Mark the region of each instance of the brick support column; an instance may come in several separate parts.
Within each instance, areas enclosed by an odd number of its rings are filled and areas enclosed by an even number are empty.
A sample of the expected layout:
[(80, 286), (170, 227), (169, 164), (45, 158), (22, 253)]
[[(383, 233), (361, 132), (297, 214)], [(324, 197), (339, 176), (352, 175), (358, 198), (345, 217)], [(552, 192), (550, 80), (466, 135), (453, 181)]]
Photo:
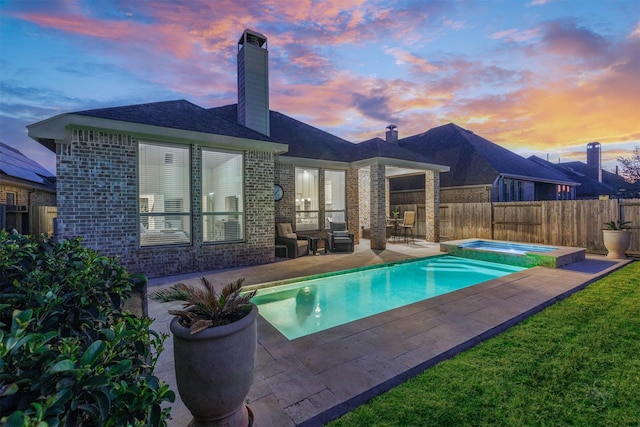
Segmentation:
[(376, 164), (370, 166), (370, 220), (371, 236), (370, 245), (372, 250), (382, 250), (386, 249), (386, 187), (385, 166)]
[(426, 220), (425, 235), (426, 241), (431, 242), (439, 242), (439, 236), (440, 232), (439, 227), (439, 191), (440, 187), (439, 172), (431, 170), (427, 170), (425, 173), (425, 216)]
[(346, 218), (348, 230), (354, 234), (354, 243), (359, 245), (360, 239), (360, 233), (359, 226), (360, 228), (359, 196), (358, 198), (359, 190), (358, 169), (348, 169), (346, 172), (346, 204), (347, 218)]

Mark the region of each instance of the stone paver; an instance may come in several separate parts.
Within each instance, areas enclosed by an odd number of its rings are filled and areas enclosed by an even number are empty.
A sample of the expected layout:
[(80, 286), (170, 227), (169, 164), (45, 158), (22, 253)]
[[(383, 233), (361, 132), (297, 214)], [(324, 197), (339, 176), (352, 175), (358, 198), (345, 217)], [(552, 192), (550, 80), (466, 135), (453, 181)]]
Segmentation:
[[(316, 426), (335, 418), (426, 369), (502, 331), (625, 264), (625, 261), (613, 261), (597, 256), (588, 256), (586, 260), (558, 269), (535, 268), (363, 319), (308, 336), (289, 341), (260, 316), (258, 320), (258, 344), (254, 384), (248, 397), (248, 403), (255, 416), (255, 426)], [(376, 264), (439, 254), (439, 245), (422, 242), (391, 244), (383, 251), (371, 251), (366, 240), (351, 254), (325, 254), (284, 261), (266, 265), (150, 280), (149, 292), (180, 281), (198, 284), (200, 276), (204, 275), (219, 287), (240, 277), (246, 277), (245, 285), (252, 285)], [(173, 349), (169, 337), (155, 372), (176, 391), (173, 369)], [(168, 333), (168, 305), (149, 300), (149, 315), (155, 319), (153, 327), (156, 331)], [(172, 418), (168, 426), (186, 426), (192, 417), (179, 399), (172, 406)]]

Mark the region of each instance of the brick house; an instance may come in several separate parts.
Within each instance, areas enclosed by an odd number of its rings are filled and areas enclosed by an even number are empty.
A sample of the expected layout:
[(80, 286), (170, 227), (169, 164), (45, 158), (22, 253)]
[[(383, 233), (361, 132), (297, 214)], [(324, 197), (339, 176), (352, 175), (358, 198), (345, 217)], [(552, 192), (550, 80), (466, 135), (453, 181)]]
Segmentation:
[[(576, 188), (579, 184), (563, 173), (549, 168), (544, 168), (529, 159), (524, 158), (468, 130), (451, 123), (431, 129), (424, 133), (403, 138), (396, 141), (399, 146), (417, 153), (428, 155), (433, 162), (450, 166), (450, 172), (441, 174), (440, 203), (450, 203), (505, 202), (543, 200), (573, 200), (576, 196)], [(412, 203), (422, 203), (421, 198), (424, 185), (419, 176), (391, 179), (390, 188), (393, 193), (392, 203), (403, 204), (408, 197)]]
[[(182, 100), (83, 111), (59, 115), (28, 126), (30, 136), (56, 153), (58, 180), (58, 238), (82, 236), (86, 245), (110, 256), (117, 256), (130, 271), (140, 271), (152, 277), (274, 262), (275, 223), (291, 222), (299, 233), (323, 234), (328, 219), (347, 222), (349, 230), (358, 231), (363, 220), (369, 223), (372, 249), (384, 249), (386, 245), (385, 229), (388, 212), (388, 180), (394, 176), (420, 175), (424, 183), (427, 239), (438, 241), (439, 174), (450, 168), (430, 161), (428, 157), (384, 143), (354, 144), (269, 109), (267, 37), (246, 29), (238, 43), (238, 104), (206, 109)], [(275, 185), (283, 189), (283, 198), (274, 201)]]
[(39, 214), (40, 208), (53, 208), (56, 204), (56, 176), (36, 162), (28, 158), (14, 148), (0, 142), (0, 229), (15, 230), (23, 234), (35, 234), (46, 233), (53, 234), (53, 221), (48, 221), (40, 227)]
[(591, 199), (601, 199), (627, 197), (631, 198), (638, 195), (638, 190), (634, 186), (619, 175), (602, 169), (601, 152), (601, 144), (597, 142), (592, 142), (587, 144), (586, 157), (586, 163), (577, 161), (557, 163), (553, 163), (535, 156), (530, 156), (528, 159), (536, 163), (542, 168), (551, 169), (562, 173), (573, 181), (580, 183), (576, 190), (576, 199), (580, 200)]

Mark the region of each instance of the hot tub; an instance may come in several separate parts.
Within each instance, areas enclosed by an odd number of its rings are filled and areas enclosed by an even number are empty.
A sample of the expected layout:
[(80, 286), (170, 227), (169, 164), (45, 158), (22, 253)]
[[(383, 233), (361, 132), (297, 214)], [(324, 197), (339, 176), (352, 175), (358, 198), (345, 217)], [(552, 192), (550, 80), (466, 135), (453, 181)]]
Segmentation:
[(570, 264), (585, 259), (586, 248), (562, 247), (514, 242), (479, 239), (460, 240), (443, 242), (440, 245), (440, 250), (456, 256), (523, 267), (543, 266), (554, 268)]

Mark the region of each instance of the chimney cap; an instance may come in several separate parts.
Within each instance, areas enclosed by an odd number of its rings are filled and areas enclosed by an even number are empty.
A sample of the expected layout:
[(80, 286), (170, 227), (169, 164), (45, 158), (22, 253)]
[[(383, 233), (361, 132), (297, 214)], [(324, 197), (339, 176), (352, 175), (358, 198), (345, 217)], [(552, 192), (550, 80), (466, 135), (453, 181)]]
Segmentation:
[(267, 41), (267, 37), (262, 34), (256, 31), (248, 29), (245, 29), (241, 37), (238, 42), (239, 45), (244, 45), (245, 43), (249, 44), (253, 44), (261, 48)]
[(397, 125), (393, 124), (389, 124), (386, 128), (386, 129), (391, 130), (397, 129), (398, 127)]

